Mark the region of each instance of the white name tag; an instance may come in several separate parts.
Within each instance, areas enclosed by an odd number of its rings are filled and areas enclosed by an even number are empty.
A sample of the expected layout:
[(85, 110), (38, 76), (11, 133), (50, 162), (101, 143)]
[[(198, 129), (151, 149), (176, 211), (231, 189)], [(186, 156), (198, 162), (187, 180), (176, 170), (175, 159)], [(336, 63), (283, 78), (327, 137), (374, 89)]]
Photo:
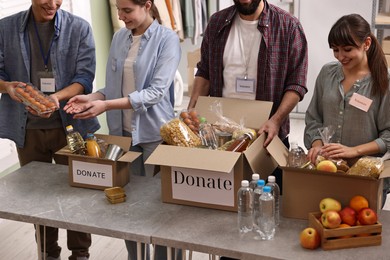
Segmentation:
[(365, 112), (367, 112), (369, 109), (372, 103), (372, 100), (364, 96), (354, 92), (349, 102), (350, 105), (355, 107)]
[(41, 78), (40, 81), (40, 88), (42, 92), (55, 92), (55, 79), (53, 78)]
[(237, 78), (236, 81), (236, 92), (239, 93), (254, 93), (255, 91), (255, 79), (249, 79), (241, 78)]

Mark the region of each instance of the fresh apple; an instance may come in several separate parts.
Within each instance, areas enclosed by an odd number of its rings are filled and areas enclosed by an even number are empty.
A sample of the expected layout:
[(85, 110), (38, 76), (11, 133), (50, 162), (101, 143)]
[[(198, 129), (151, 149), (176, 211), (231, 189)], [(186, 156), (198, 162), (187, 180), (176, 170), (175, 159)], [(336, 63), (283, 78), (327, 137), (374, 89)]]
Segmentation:
[(333, 162), (330, 160), (324, 160), (320, 162), (319, 162), (316, 167), (317, 170), (331, 172), (337, 172), (337, 167), (334, 162)]
[(324, 212), (321, 216), (321, 222), (324, 227), (327, 228), (331, 229), (339, 227), (341, 223), (341, 218), (338, 212), (333, 210), (331, 210)]
[(300, 234), (300, 243), (303, 248), (310, 249), (315, 249), (319, 247), (321, 242), (321, 239), (319, 234), (317, 230), (313, 228), (309, 227), (307, 228), (305, 228)]
[(339, 214), (342, 220), (342, 223), (349, 224), (347, 225), (352, 226), (356, 225), (357, 215), (356, 211), (350, 207), (346, 206), (348, 207), (344, 207), (340, 212), (339, 210)]
[(377, 223), (378, 218), (376, 212), (374, 211), (370, 208), (362, 208), (358, 213), (358, 220), (361, 225), (371, 225)]
[(337, 211), (337, 212), (341, 210), (341, 204), (338, 200), (331, 198), (325, 198), (321, 200), (319, 206), (321, 212), (323, 213), (327, 211), (332, 210)]

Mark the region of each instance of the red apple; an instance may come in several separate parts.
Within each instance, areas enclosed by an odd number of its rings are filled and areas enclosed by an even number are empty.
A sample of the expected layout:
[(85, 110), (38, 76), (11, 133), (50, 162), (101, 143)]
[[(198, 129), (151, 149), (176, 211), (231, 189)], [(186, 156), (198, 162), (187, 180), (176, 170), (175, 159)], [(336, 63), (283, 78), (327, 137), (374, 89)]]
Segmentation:
[(310, 249), (315, 249), (319, 247), (321, 242), (320, 236), (316, 229), (309, 227), (307, 228), (305, 228), (300, 234), (300, 243), (303, 248)]
[(378, 220), (376, 212), (374, 211), (370, 208), (362, 208), (358, 213), (358, 217), (357, 215), (358, 220), (361, 225), (371, 225), (377, 223), (377, 219)]
[(339, 227), (341, 223), (341, 218), (338, 212), (333, 210), (332, 210), (324, 212), (321, 216), (321, 222), (324, 227), (327, 228), (331, 229)]
[(342, 223), (348, 224), (348, 225), (352, 226), (356, 225), (357, 215), (355, 210), (350, 207), (346, 206), (348, 207), (344, 207), (341, 211), (339, 211), (340, 218), (341, 216)]

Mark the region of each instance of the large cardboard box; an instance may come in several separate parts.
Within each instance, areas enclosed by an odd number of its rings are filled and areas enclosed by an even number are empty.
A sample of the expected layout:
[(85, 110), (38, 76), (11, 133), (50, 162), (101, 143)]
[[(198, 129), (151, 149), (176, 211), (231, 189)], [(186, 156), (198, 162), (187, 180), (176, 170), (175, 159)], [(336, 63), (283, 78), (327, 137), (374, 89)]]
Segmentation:
[[(264, 135), (254, 141), (246, 151), (242, 153), (196, 148), (180, 147), (162, 144), (158, 146), (146, 162), (148, 164), (161, 165), (162, 201), (164, 202), (233, 211), (237, 211), (237, 192), (241, 184), (241, 180), (245, 179), (250, 180), (252, 172), (258, 172), (264, 158), (268, 156), (266, 150), (260, 147), (264, 142)], [(232, 119), (237, 122), (244, 118), (246, 127), (257, 129), (263, 123), (268, 119), (272, 106), (272, 102), (206, 97), (199, 97), (196, 107), (198, 114), (206, 117), (208, 122), (217, 122), (217, 116), (211, 112), (209, 108), (213, 102), (218, 101), (222, 103), (224, 117), (225, 116)]]
[(130, 152), (129, 149), (131, 145), (131, 138), (128, 137), (94, 134), (99, 139), (103, 139), (108, 144), (115, 144), (120, 146), (125, 152), (117, 161), (101, 158), (96, 158), (83, 155), (73, 154), (67, 146), (58, 151), (56, 154), (68, 156), (69, 166), (69, 182), (70, 186), (89, 188), (104, 190), (106, 188), (117, 186), (122, 187), (129, 183), (130, 169), (129, 164), (135, 160), (142, 153), (134, 152)]
[(200, 60), (200, 49), (196, 49), (196, 50), (187, 53), (187, 63), (188, 83), (188, 96), (192, 96), (191, 95), (193, 87), (193, 83), (195, 76), (195, 75), (197, 68), (197, 64)]
[(319, 210), (319, 204), (321, 200), (326, 197), (331, 197), (337, 199), (344, 205), (348, 205), (350, 199), (356, 195), (361, 195), (367, 197), (370, 207), (377, 212), (382, 206), (382, 202), (383, 178), (390, 177), (390, 161), (385, 161), (385, 168), (378, 179), (374, 179), (369, 177), (349, 175), (340, 173), (333, 173), (321, 171), (286, 167), (287, 161), (288, 151), (280, 139), (276, 137), (267, 147), (267, 151), (273, 156), (268, 157), (268, 162), (263, 163), (281, 167), (283, 171), (283, 183), (282, 206), (281, 210), (282, 216), (290, 218), (307, 219), (309, 212), (315, 212)]

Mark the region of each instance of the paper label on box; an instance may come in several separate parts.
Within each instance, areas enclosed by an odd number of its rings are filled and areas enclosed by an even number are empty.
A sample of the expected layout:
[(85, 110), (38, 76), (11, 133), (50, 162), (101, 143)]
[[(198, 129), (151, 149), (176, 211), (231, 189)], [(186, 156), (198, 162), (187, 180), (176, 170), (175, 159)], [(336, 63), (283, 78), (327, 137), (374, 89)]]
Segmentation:
[(227, 206), (234, 206), (234, 200), (236, 195), (234, 191), (234, 173), (233, 169), (230, 173), (211, 171), (205, 171), (193, 169), (176, 167), (171, 167), (172, 193), (172, 197), (176, 199), (211, 204)]
[(73, 177), (73, 182), (78, 183), (94, 185), (99, 186), (105, 186), (110, 187), (113, 185), (113, 181), (112, 176), (113, 178), (112, 166), (110, 165), (99, 164), (95, 163), (91, 163), (73, 160), (72, 163), (73, 173), (72, 171)]

